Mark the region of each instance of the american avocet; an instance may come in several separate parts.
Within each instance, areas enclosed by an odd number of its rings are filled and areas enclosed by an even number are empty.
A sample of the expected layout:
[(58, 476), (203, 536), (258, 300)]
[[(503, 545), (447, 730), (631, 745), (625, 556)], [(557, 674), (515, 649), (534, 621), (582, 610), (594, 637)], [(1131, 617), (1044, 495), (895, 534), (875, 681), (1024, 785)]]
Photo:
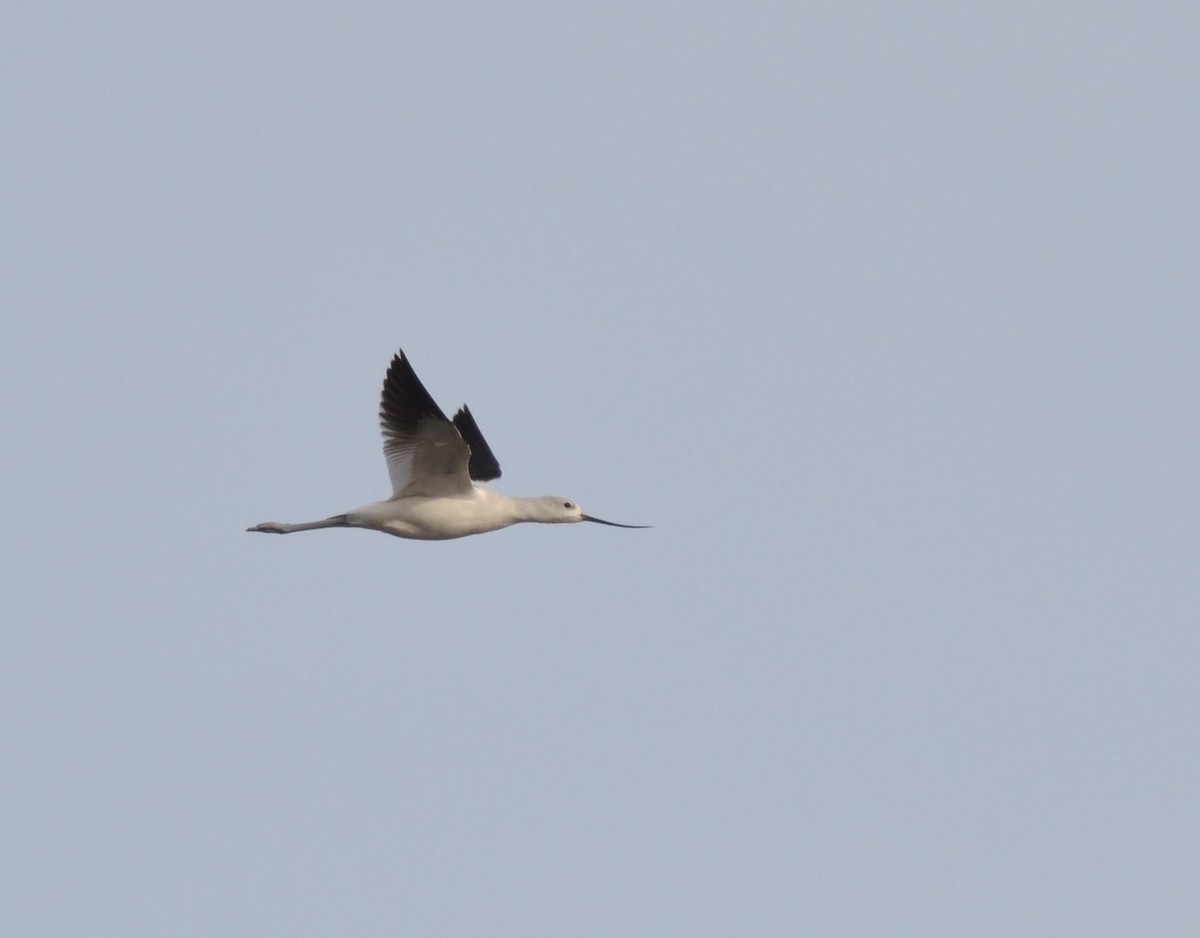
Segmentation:
[(526, 498), (503, 495), (477, 484), (500, 477), (500, 466), (465, 404), (450, 421), (422, 385), (402, 350), (393, 359), (384, 380), (380, 413), (386, 460), (393, 489), (392, 497), (323, 520), (300, 523), (264, 522), (246, 530), (280, 534), (330, 527), (353, 527), (377, 530), (403, 538), (431, 540), (449, 539), (496, 530), (521, 522), (564, 523), (587, 521), (625, 528), (649, 527), (614, 523), (584, 514), (576, 501), (556, 496)]

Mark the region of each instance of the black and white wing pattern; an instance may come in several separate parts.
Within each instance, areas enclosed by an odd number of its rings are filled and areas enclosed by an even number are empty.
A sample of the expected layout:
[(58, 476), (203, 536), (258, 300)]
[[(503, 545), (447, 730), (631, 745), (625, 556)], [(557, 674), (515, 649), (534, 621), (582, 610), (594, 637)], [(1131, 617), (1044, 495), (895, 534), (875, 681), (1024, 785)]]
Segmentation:
[(485, 481), (499, 477), (500, 467), (466, 406), (460, 409), (453, 421), (448, 419), (425, 388), (401, 350), (392, 360), (383, 384), (380, 413), (385, 456), (393, 489), (393, 498), (411, 496), (440, 497), (470, 493), (473, 481)]

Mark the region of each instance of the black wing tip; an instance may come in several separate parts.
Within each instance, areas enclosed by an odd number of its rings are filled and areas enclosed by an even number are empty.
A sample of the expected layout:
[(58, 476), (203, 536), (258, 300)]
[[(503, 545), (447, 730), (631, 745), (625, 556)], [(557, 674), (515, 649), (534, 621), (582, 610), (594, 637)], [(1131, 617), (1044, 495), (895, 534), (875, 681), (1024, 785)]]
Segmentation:
[(380, 409), (380, 418), (386, 428), (404, 432), (413, 432), (421, 419), (429, 417), (449, 422), (445, 415), (425, 388), (413, 369), (403, 350), (401, 348), (393, 357), (383, 381)]
[(483, 436), (467, 405), (463, 404), (457, 411), (452, 422), (470, 449), (469, 472), (470, 478), (474, 481), (485, 482), (501, 477), (501, 467)]

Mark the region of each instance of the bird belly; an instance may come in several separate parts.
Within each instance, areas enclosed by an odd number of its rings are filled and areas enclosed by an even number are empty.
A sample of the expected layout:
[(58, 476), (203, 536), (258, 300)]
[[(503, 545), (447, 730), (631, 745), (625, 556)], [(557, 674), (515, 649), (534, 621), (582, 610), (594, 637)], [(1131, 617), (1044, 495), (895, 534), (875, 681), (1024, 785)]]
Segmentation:
[(365, 506), (347, 514), (347, 520), (352, 525), (381, 531), (401, 538), (427, 540), (452, 539), (499, 529), (513, 524), (513, 519), (495, 510), (495, 506), (485, 500), (467, 495), (463, 497), (439, 497), (409, 496)]

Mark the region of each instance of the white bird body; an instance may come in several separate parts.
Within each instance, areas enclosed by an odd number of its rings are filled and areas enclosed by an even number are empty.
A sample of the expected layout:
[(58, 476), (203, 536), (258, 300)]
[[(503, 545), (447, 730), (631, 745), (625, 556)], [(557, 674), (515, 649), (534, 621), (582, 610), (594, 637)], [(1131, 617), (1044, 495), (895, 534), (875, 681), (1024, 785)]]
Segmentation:
[(521, 522), (564, 523), (591, 521), (618, 527), (645, 527), (612, 523), (584, 514), (575, 501), (555, 496), (520, 498), (497, 493), (480, 484), (500, 476), (500, 467), (465, 404), (451, 421), (444, 415), (422, 385), (402, 351), (394, 357), (384, 382), (380, 414), (386, 458), (393, 488), (393, 496), (323, 520), (298, 523), (264, 522), (247, 530), (268, 533), (285, 533), (331, 527), (354, 527), (376, 530), (407, 539), (444, 540), (493, 531)]
[(526, 499), (514, 498), (473, 484), (470, 494), (436, 497), (412, 495), (372, 503), (346, 513), (347, 526), (371, 528), (405, 538), (425, 540), (443, 540), (501, 529), (520, 521), (535, 520)]

